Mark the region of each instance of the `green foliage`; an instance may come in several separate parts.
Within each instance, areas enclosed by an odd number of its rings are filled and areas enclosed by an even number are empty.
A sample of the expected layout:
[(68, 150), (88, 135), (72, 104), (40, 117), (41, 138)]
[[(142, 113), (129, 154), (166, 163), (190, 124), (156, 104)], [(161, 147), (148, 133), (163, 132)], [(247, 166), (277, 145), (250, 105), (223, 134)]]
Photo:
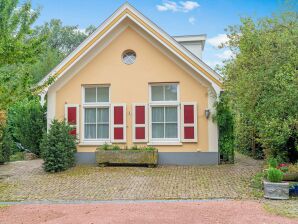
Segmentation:
[(11, 152), (11, 144), (12, 142), (9, 135), (8, 136), (7, 132), (8, 134), (7, 129), (4, 123), (1, 123), (0, 126), (0, 164), (2, 164), (9, 161), (9, 159)]
[(15, 65), (8, 65), (0, 67), (0, 110), (6, 110), (8, 109), (10, 105), (14, 104), (16, 102), (32, 96), (30, 88), (31, 84), (31, 77), (28, 73), (29, 69), (28, 65), (24, 64), (17, 64)]
[(51, 127), (47, 134), (46, 132), (42, 138), (41, 147), (42, 157), (44, 160), (44, 170), (47, 172), (58, 172), (63, 171), (75, 165), (76, 140), (75, 137), (69, 134), (71, 127), (66, 124), (65, 121), (61, 121), (54, 120), (51, 125)]
[(270, 182), (279, 183), (282, 181), (283, 177), (283, 175), (284, 175), (282, 171), (278, 169), (270, 167), (267, 172), (267, 178)]
[(141, 149), (147, 151), (151, 151), (158, 150), (156, 148), (151, 146), (146, 146), (148, 147), (144, 147)]
[(134, 145), (130, 148), (133, 150), (138, 150), (139, 149), (137, 145)]
[(115, 145), (111, 145), (105, 144), (97, 148), (97, 150), (134, 150), (138, 151), (137, 150), (141, 151), (143, 150), (148, 151), (152, 151), (157, 149), (151, 146), (143, 147), (139, 147), (136, 145), (135, 145), (130, 148), (129, 149), (126, 145), (124, 148), (119, 147), (121, 146)]
[(120, 146), (116, 145), (112, 145), (111, 150), (121, 150)]
[(11, 162), (14, 161), (20, 161), (24, 160), (24, 152), (16, 152), (16, 153), (10, 156), (10, 160)]
[(293, 162), (298, 159), (298, 106), (297, 102), (298, 96), (298, 79), (297, 72), (298, 50), (298, 16), (297, 12), (285, 12), (285, 13), (266, 18), (255, 20), (251, 18), (242, 18), (240, 26), (229, 27), (228, 32), (229, 41), (227, 45), (236, 56), (235, 58), (225, 62), (222, 72), (225, 76), (225, 89), (231, 103), (232, 108), (235, 115), (235, 137), (236, 147), (251, 154), (256, 157), (260, 157), (264, 154), (268, 157), (272, 156), (275, 157), (279, 156), (285, 161), (289, 160)]
[(222, 93), (219, 99), (219, 101), (216, 105), (216, 114), (214, 118), (217, 122), (219, 129), (219, 146), (220, 154), (223, 160), (223, 161), (228, 162), (226, 161), (233, 163), (234, 161), (234, 151), (235, 147), (234, 142), (234, 121), (229, 104), (228, 99), (225, 95), (226, 94)]
[(63, 26), (62, 21), (57, 19), (53, 19), (40, 26), (37, 26), (34, 30), (34, 36), (38, 37), (42, 36), (46, 37), (45, 43), (46, 49), (42, 52), (38, 61), (33, 65), (31, 69), (31, 73), (33, 77), (33, 82), (35, 83), (39, 81), (47, 74), (60, 62), (80, 44), (90, 34), (96, 29), (92, 26), (89, 26), (85, 31), (81, 31), (78, 26)]
[(110, 148), (110, 146), (109, 145), (105, 143), (105, 144), (100, 147), (99, 148), (103, 150), (109, 150)]
[(278, 164), (277, 159), (272, 157), (271, 156), (268, 160), (268, 163), (269, 167), (273, 168), (277, 168)]
[(31, 25), (35, 22), (39, 15), (40, 11), (39, 9), (32, 9), (30, 0), (24, 3), (19, 4), (19, 0), (0, 0), (0, 63), (0, 67), (4, 65), (20, 63), (31, 63), (37, 60), (39, 54), (43, 48), (43, 44), (44, 36), (32, 36), (32, 30)]
[(25, 150), (37, 154), (35, 155), (40, 155), (40, 143), (44, 132), (46, 127), (45, 108), (42, 107), (37, 99), (30, 100), (26, 99), (19, 102), (10, 107), (8, 111), (7, 122), (8, 129), (15, 143), (19, 143), (21, 147)]

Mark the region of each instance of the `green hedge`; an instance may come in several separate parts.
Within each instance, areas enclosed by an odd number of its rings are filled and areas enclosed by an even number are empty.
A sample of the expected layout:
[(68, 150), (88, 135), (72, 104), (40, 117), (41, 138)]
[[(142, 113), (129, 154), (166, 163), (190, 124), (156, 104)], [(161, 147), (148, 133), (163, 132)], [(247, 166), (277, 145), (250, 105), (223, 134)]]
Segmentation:
[[(10, 135), (14, 145), (12, 145), (12, 152), (15, 153), (20, 150), (25, 150), (34, 153), (39, 156), (40, 154), (40, 144), (43, 134), (45, 130), (46, 126), (45, 108), (41, 106), (38, 97), (30, 100), (26, 99), (18, 102), (11, 106), (8, 111), (7, 120), (7, 125), (8, 131), (7, 135)], [(18, 147), (15, 145), (18, 144)]]
[(75, 165), (76, 140), (74, 136), (70, 135), (69, 133), (71, 129), (64, 121), (60, 121), (54, 120), (51, 125), (51, 127), (48, 133), (44, 134), (41, 144), (42, 157), (44, 160), (44, 170), (47, 172), (56, 172), (63, 171)]

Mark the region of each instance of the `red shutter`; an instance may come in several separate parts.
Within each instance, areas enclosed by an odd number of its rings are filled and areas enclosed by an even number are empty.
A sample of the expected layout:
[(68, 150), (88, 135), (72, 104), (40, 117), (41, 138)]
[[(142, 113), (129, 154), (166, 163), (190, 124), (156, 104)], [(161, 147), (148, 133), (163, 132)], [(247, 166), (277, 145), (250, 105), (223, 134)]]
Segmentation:
[(145, 104), (134, 104), (133, 107), (133, 142), (147, 142), (147, 105)]
[(79, 124), (79, 107), (80, 106), (76, 105), (65, 104), (65, 119), (72, 129), (70, 132), (70, 134), (76, 136), (78, 139), (79, 135), (78, 136)]
[(197, 117), (196, 104), (194, 103), (182, 103), (182, 141), (185, 142), (197, 142)]
[(112, 141), (115, 142), (125, 142), (126, 140), (126, 108), (124, 104), (114, 104), (112, 108), (112, 119), (113, 117), (112, 124)]

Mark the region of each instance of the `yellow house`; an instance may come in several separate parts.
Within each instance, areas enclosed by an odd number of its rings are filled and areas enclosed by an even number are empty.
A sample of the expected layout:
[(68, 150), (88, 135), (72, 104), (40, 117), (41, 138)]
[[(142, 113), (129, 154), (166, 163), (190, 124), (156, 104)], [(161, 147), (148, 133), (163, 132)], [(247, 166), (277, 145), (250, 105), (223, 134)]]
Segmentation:
[[(42, 93), (42, 98), (47, 97), (47, 117), (48, 127), (53, 119), (66, 119), (73, 128), (72, 134), (76, 134), (79, 140), (76, 157), (78, 163), (95, 163), (95, 149), (104, 143), (128, 146), (136, 145), (140, 146), (149, 145), (158, 148), (159, 164), (217, 164), (219, 155), (218, 150), (218, 129), (211, 116), (214, 112), (213, 105), (220, 93), (222, 85), (221, 76), (209, 67), (200, 59), (203, 52), (206, 35), (172, 37), (126, 2), (102, 24), (75, 50), (45, 77), (39, 84), (46, 87)], [(51, 84), (47, 84), (49, 80), (54, 80)]]

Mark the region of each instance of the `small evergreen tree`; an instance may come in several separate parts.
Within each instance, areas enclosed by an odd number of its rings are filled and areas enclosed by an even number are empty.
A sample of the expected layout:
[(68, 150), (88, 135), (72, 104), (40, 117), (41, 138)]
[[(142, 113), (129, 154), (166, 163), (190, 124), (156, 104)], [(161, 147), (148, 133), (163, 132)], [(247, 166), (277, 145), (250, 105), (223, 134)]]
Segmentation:
[(76, 140), (74, 136), (70, 135), (71, 128), (67, 125), (65, 121), (61, 121), (54, 120), (51, 125), (51, 127), (48, 133), (44, 134), (41, 144), (42, 157), (44, 160), (44, 170), (47, 172), (58, 172), (63, 171), (75, 165)]

